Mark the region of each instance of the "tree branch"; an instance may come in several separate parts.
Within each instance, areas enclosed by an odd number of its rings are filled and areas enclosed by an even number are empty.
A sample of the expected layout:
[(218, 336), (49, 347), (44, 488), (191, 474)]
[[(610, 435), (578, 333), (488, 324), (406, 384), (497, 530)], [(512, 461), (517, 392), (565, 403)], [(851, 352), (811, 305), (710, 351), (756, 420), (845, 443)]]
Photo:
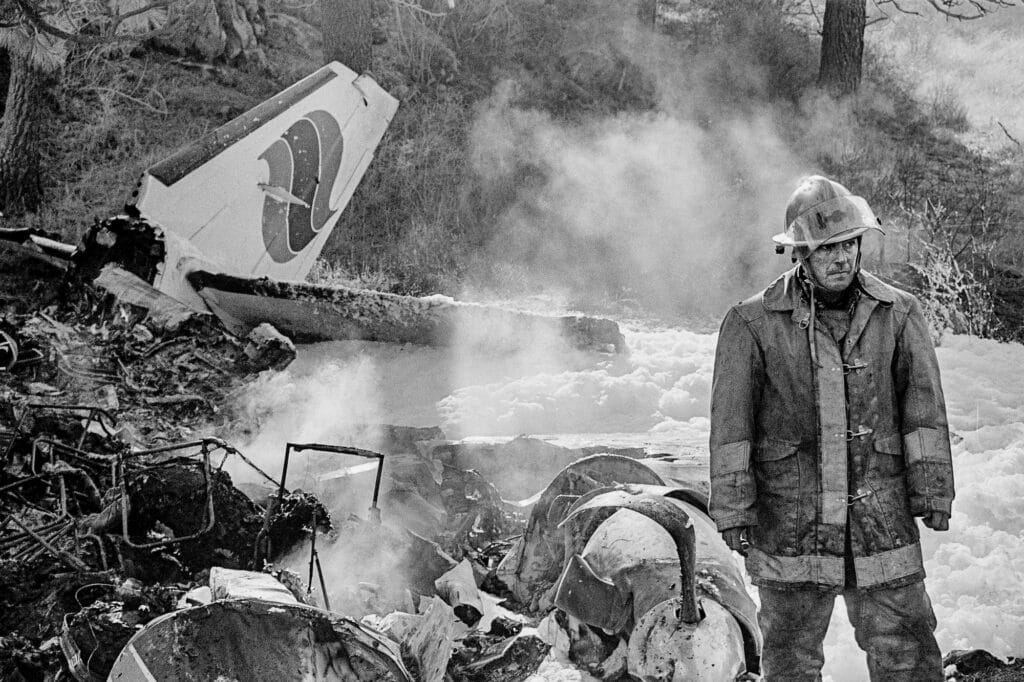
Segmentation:
[(22, 12), (31, 24), (40, 30), (52, 36), (66, 40), (74, 40), (74, 34), (69, 33), (50, 24), (46, 21), (39, 10), (33, 3), (28, 0), (15, 0)]
[(168, 8), (170, 4), (169, 0), (157, 0), (149, 4), (123, 14), (116, 14), (115, 16), (121, 21), (144, 13), (155, 9)]
[(1020, 141), (1013, 137), (1007, 129), (1001, 122), (997, 120), (996, 123), (1002, 130), (1007, 137), (1020, 149), (1024, 150), (1024, 146)]
[(123, 14), (118, 13), (113, 15), (113, 23), (110, 29), (110, 33), (114, 34), (122, 22), (128, 19), (145, 13), (155, 9), (165, 9), (169, 7), (170, 0), (155, 0), (155, 1), (136, 9)]
[(922, 16), (920, 12), (905, 8), (896, 0), (876, 0), (875, 5), (884, 15), (884, 12), (881, 8), (882, 5), (891, 4), (898, 12), (905, 14), (917, 16)]
[(968, 4), (975, 9), (975, 13), (964, 13), (955, 9), (963, 4), (961, 0), (926, 0), (936, 11), (950, 18), (962, 21), (981, 18), (1001, 7), (1011, 7), (1016, 3), (1012, 0), (987, 0), (983, 2), (979, 0), (969, 0)]
[(15, 0), (28, 22), (39, 31), (60, 39), (83, 45), (90, 45), (107, 44), (117, 42), (131, 42), (145, 40), (165, 32), (163, 27), (142, 33), (122, 36), (113, 35), (113, 31), (126, 19), (150, 10), (168, 6), (171, 0), (158, 0), (148, 5), (129, 12), (123, 15), (114, 15), (114, 22), (110, 29), (111, 35), (93, 36), (88, 36), (78, 32), (69, 32), (59, 28), (48, 22), (39, 9), (31, 0)]

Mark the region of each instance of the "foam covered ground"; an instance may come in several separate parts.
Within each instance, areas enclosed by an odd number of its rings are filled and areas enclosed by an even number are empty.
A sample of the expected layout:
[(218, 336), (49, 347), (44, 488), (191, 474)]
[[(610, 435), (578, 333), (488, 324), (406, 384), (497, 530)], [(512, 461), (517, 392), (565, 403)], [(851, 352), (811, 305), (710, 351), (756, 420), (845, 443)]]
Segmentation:
[[(372, 435), (359, 431), (356, 425), (370, 423), (441, 425), (449, 437), (505, 437), (543, 434), (565, 443), (644, 444), (665, 451), (684, 446), (707, 446), (708, 410), (716, 335), (675, 329), (625, 329), (630, 353), (622, 357), (597, 357), (548, 349), (498, 360), (467, 360), (450, 351), (360, 343), (333, 343), (301, 348), (298, 362), (244, 396), (245, 407), (259, 417), (259, 428), (247, 450), (273, 469), (287, 439), (372, 445)], [(984, 648), (999, 656), (1024, 655), (1024, 452), (1024, 347), (960, 336), (947, 336), (938, 350), (951, 427), (957, 492), (950, 532), (922, 531), (928, 587), (939, 622), (937, 634), (943, 652), (956, 648)], [(866, 679), (866, 669), (839, 599), (826, 645), (826, 674), (836, 682)], [(544, 679), (580, 679), (558, 665), (547, 666)]]

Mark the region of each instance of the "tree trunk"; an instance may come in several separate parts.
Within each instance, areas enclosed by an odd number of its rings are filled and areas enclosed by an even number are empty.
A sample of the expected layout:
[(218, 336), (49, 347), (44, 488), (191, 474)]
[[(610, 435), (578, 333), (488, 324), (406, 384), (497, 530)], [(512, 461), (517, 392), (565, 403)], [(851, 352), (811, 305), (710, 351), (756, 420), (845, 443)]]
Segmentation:
[(827, 0), (824, 14), (820, 65), (818, 85), (826, 90), (835, 97), (851, 94), (858, 89), (861, 78), (865, 28), (866, 22), (866, 0)]
[(637, 9), (637, 17), (641, 24), (651, 28), (655, 28), (657, 13), (657, 0), (638, 0)]
[(322, 0), (322, 26), (324, 50), (324, 57), (327, 62), (339, 61), (357, 73), (368, 71), (372, 68), (372, 4), (370, 0)]
[(32, 66), (29, 56), (15, 51), (8, 53), (10, 71), (2, 124), (0, 128), (0, 210), (6, 213), (18, 213), (37, 210), (42, 198), (42, 188), (40, 179), (38, 155), (35, 146), (43, 108), (42, 103), (49, 76)]

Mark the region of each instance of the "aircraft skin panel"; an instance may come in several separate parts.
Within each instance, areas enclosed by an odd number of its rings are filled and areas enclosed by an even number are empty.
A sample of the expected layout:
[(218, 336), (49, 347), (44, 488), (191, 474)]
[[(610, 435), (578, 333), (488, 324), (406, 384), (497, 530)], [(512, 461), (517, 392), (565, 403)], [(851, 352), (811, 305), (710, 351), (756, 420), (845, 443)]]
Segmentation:
[(146, 171), (133, 200), (142, 216), (190, 242), (224, 273), (288, 280), (304, 280), (365, 171), (397, 107), (397, 101), (367, 76), (359, 76), (336, 61), (236, 119)]
[[(367, 151), (352, 170), (349, 179), (345, 184), (343, 194), (331, 205), (345, 206), (350, 200), (358, 184), (358, 180), (362, 177), (374, 157), (371, 151)], [(340, 218), (340, 210), (335, 212), (316, 239), (321, 243), (318, 247), (306, 249), (299, 257), (303, 260), (301, 266), (308, 273), (318, 257), (328, 236), (336, 223)]]

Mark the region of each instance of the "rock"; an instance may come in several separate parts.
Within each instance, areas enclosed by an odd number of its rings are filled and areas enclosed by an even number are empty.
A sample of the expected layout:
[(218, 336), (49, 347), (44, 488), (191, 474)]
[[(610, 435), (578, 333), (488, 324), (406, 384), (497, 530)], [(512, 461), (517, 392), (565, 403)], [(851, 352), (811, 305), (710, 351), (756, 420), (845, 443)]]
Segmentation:
[(219, 60), (236, 64), (249, 63), (264, 66), (267, 60), (261, 42), (267, 31), (267, 8), (265, 0), (186, 0), (171, 4), (165, 30), (152, 41), (158, 46), (185, 56), (211, 62)]
[(279, 12), (269, 13), (267, 41), (268, 47), (286, 47), (291, 50), (298, 49), (309, 58), (320, 60), (322, 53), (322, 41), (320, 29), (295, 16)]
[(296, 353), (295, 347), (291, 340), (284, 336), (268, 323), (262, 323), (252, 330), (247, 337), (238, 362), (240, 368), (247, 372), (256, 373), (269, 369), (282, 370), (294, 360)]

